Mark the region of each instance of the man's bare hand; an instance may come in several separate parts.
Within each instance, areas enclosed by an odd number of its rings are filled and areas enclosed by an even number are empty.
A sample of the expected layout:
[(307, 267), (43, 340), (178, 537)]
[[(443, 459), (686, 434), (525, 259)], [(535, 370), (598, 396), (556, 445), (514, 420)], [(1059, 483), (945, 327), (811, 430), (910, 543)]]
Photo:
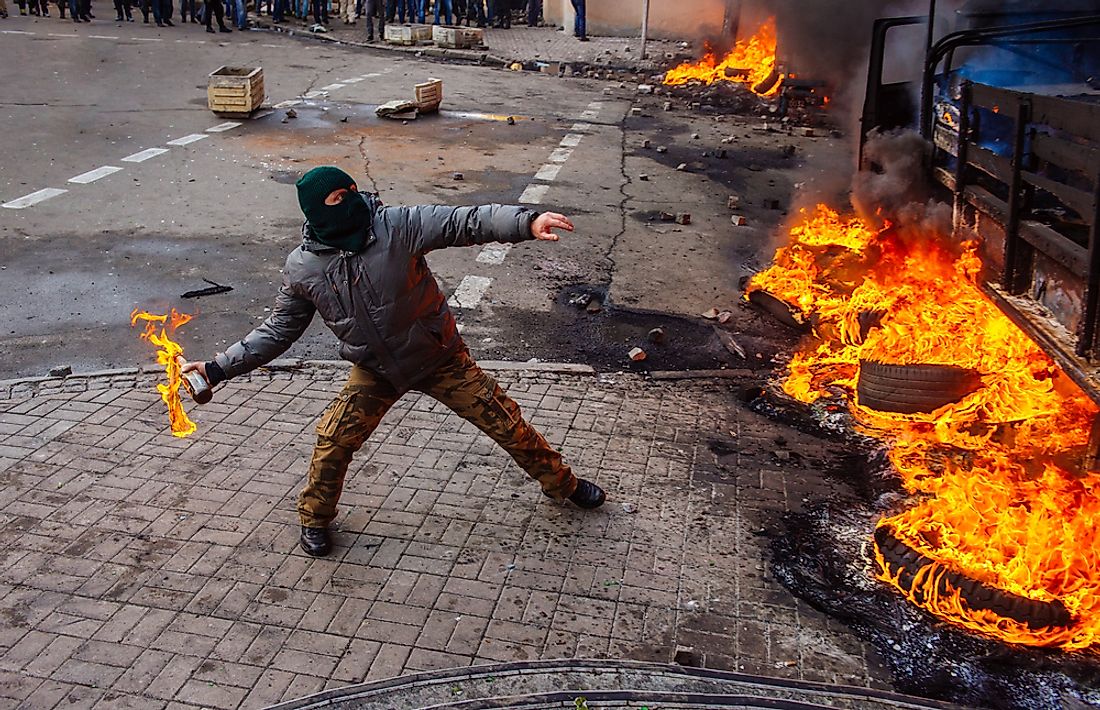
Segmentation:
[(539, 240), (554, 241), (559, 240), (559, 235), (551, 230), (558, 229), (562, 229), (570, 232), (574, 231), (574, 225), (567, 217), (561, 214), (550, 212), (544, 212), (537, 217), (531, 224), (531, 232), (535, 239)]
[(188, 362), (181, 367), (181, 373), (185, 373), (193, 371), (197, 371), (209, 385), (209, 378), (206, 373), (205, 362)]

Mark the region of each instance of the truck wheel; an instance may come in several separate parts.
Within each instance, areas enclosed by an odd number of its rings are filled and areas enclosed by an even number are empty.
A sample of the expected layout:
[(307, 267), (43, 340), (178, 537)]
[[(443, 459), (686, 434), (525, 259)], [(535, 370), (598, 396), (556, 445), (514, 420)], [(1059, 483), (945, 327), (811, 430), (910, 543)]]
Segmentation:
[(885, 364), (861, 359), (857, 387), (858, 403), (873, 410), (906, 414), (931, 412), (940, 407), (958, 401), (981, 387), (981, 377), (976, 371), (955, 366), (926, 364), (912, 365)]

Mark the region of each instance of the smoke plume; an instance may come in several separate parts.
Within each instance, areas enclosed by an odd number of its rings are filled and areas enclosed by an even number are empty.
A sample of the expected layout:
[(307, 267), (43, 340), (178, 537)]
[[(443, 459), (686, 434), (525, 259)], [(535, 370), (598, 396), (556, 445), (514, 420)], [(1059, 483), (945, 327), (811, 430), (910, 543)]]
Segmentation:
[(950, 234), (952, 225), (951, 207), (932, 198), (924, 167), (930, 146), (918, 133), (903, 130), (880, 132), (876, 130), (870, 133), (864, 149), (864, 162), (869, 167), (856, 173), (852, 181), (851, 202), (862, 218), (872, 224), (881, 224), (887, 220), (903, 229), (911, 228), (926, 232)]

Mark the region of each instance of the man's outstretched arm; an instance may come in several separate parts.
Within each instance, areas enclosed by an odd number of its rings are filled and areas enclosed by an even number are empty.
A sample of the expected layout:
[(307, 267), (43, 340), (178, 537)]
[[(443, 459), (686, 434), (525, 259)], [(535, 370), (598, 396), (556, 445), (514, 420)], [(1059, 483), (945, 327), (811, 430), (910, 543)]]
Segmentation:
[(285, 280), (277, 295), (272, 314), (260, 325), (241, 340), (215, 356), (214, 360), (208, 363), (192, 361), (182, 368), (184, 372), (198, 370), (212, 386), (224, 380), (248, 372), (269, 362), (285, 352), (305, 331), (312, 320), (315, 310), (313, 303), (307, 299), (296, 294)]
[(468, 246), (493, 242), (514, 243), (533, 239), (558, 240), (558, 235), (551, 231), (555, 229), (574, 230), (571, 221), (563, 215), (551, 212), (539, 213), (524, 207), (492, 204), (473, 207), (423, 206), (383, 208), (380, 215), (394, 233), (406, 239), (415, 254), (453, 246)]

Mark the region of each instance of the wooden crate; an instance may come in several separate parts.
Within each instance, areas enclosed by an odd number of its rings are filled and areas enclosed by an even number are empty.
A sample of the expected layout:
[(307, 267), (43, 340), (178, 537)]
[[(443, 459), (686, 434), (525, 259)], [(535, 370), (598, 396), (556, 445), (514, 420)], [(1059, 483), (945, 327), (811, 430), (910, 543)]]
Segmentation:
[(443, 96), (443, 84), (442, 80), (428, 78), (430, 79), (426, 82), (415, 85), (415, 98), (418, 109), (421, 113), (425, 113), (437, 111), (441, 103)]
[(387, 43), (405, 45), (415, 45), (421, 42), (432, 40), (432, 26), (428, 25), (410, 24), (386, 24), (384, 32), (384, 39)]
[(449, 48), (464, 49), (482, 45), (482, 29), (473, 28), (454, 27), (435, 25), (432, 29), (432, 41), (440, 47)]
[(208, 75), (208, 105), (211, 111), (221, 117), (237, 118), (246, 117), (262, 105), (265, 97), (263, 71), (261, 67), (249, 68), (223, 66)]

